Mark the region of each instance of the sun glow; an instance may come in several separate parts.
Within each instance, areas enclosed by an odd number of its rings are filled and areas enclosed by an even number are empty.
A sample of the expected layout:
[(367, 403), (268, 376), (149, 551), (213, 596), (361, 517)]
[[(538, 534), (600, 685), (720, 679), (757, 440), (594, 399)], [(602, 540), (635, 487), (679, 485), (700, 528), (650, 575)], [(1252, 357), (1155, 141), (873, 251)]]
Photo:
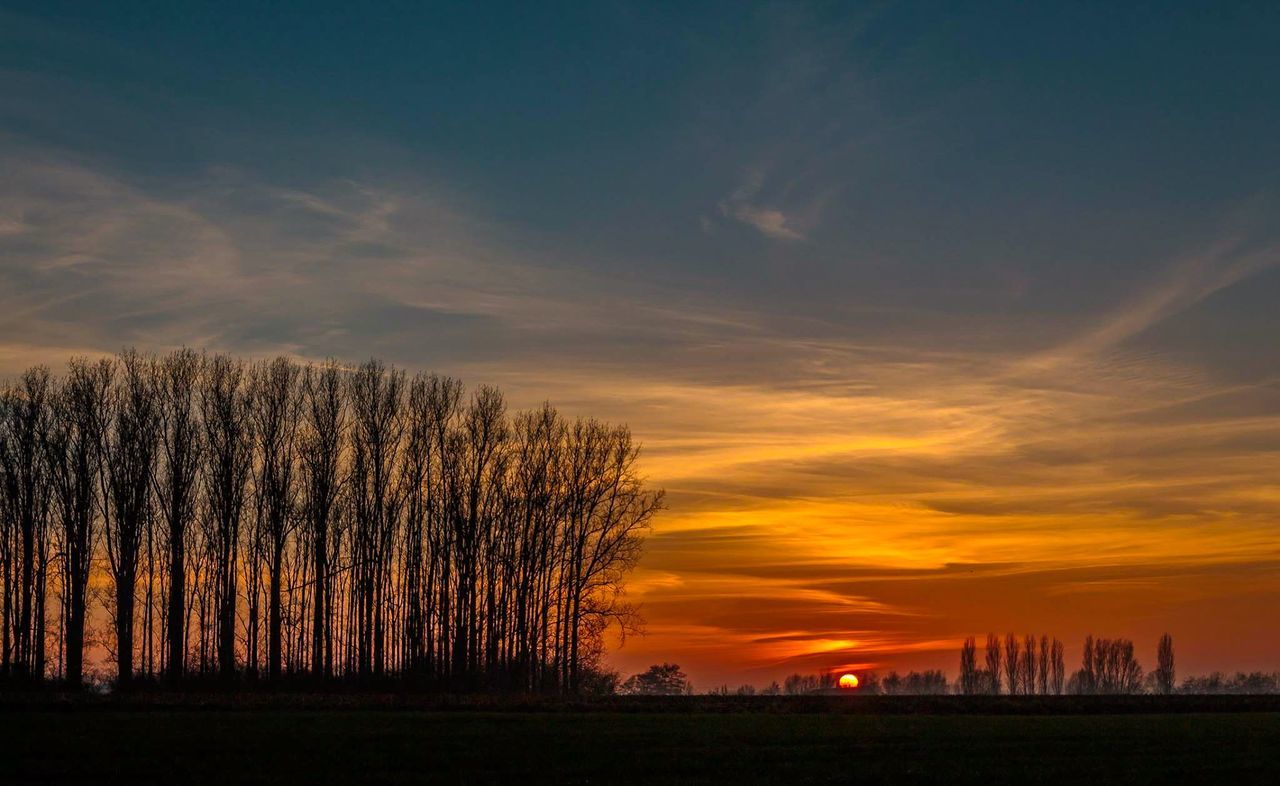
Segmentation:
[(857, 688), (859, 684), (859, 680), (857, 676), (853, 674), (844, 674), (839, 680), (839, 687), (842, 689), (852, 690)]

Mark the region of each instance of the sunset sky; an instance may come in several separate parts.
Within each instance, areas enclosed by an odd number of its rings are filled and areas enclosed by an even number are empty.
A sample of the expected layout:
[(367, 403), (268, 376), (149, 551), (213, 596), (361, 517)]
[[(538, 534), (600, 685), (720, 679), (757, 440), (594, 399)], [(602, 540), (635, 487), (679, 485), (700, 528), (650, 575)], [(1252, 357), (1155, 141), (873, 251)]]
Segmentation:
[(611, 656), (623, 672), (678, 661), (698, 685), (766, 681), (797, 670), (955, 668), (961, 638), (990, 630), (1057, 634), (1074, 665), (1084, 634), (1132, 636), (1148, 666), (1162, 631), (1175, 636), (1181, 673), (1280, 667), (1280, 5), (1259, 3), (707, 4), (617, 2), (440, 8), (417, 4), (249, 4), (0, 2), (0, 375), (131, 345), (158, 352), (182, 345), (247, 354), (385, 361), (500, 386), (517, 409), (548, 399), (566, 412), (628, 423), (644, 447), (643, 472), (669, 495), (630, 587), (649, 631)]

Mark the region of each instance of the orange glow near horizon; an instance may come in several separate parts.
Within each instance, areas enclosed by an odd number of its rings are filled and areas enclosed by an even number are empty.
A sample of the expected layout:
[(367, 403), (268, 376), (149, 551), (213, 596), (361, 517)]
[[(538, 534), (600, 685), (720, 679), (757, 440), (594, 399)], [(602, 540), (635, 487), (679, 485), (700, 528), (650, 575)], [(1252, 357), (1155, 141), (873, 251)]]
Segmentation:
[(845, 674), (839, 679), (838, 685), (842, 689), (852, 690), (858, 688), (859, 684), (859, 680), (857, 676), (853, 674)]
[[(962, 638), (1010, 631), (1060, 637), (1073, 664), (1085, 634), (1131, 637), (1150, 663), (1160, 633), (1173, 634), (1184, 671), (1274, 669), (1275, 635), (1247, 623), (1280, 597), (1280, 539), (1273, 522), (1280, 505), (1280, 455), (1265, 445), (1280, 443), (1280, 417), (1258, 409), (1276, 403), (1274, 391), (1223, 387), (1183, 369), (1145, 362), (1113, 368), (1083, 358), (1063, 357), (1046, 366), (996, 365), (980, 376), (970, 364), (858, 369), (874, 396), (852, 386), (810, 390), (637, 384), (585, 392), (584, 399), (617, 403), (601, 415), (627, 421), (645, 446), (644, 467), (653, 484), (667, 488), (669, 508), (657, 520), (629, 594), (642, 605), (649, 635), (632, 638), (610, 658), (624, 673), (676, 658), (696, 682), (764, 683), (792, 674), (855, 668), (880, 671), (940, 668), (953, 675)], [(1232, 627), (1230, 646), (1221, 638), (1224, 624)]]

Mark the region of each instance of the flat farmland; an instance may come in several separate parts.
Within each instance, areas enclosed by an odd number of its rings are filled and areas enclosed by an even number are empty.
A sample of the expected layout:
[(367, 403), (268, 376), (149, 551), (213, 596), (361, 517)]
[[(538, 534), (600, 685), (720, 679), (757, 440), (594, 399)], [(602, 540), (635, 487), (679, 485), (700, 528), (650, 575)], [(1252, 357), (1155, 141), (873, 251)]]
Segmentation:
[(1280, 713), (1267, 711), (1094, 714), (1011, 714), (824, 712), (672, 712), (656, 706), (654, 711), (520, 711), (335, 708), (122, 707), (73, 705), (59, 708), (9, 706), (0, 711), (0, 777), (11, 782), (163, 782), (174, 783), (317, 782), (667, 783), (944, 782), (1247, 783), (1280, 782)]

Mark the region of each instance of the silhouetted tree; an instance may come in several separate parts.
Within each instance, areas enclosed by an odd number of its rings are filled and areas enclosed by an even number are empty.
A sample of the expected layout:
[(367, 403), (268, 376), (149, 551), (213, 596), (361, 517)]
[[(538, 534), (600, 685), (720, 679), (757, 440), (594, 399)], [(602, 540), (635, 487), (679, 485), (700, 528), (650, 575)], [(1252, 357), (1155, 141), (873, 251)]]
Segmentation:
[(236, 672), (236, 632), (241, 524), (249, 479), (252, 469), (251, 400), (244, 384), (244, 364), (219, 354), (207, 363), (200, 390), (200, 402), (207, 454), (205, 469), (205, 485), (208, 502), (207, 520), (211, 562), (211, 575), (216, 623), (215, 637), (218, 671), (226, 679)]
[(1025, 695), (1033, 695), (1035, 691), (1036, 666), (1037, 662), (1036, 651), (1036, 638), (1029, 634), (1024, 637), (1023, 647), (1019, 655), (1019, 666), (1018, 670), (1021, 686), (1021, 692)]
[(1175, 681), (1174, 654), (1173, 642), (1171, 636), (1167, 633), (1161, 636), (1158, 647), (1158, 664), (1155, 674), (1156, 687), (1161, 694), (1169, 694), (1173, 692)]
[(54, 492), (55, 508), (59, 523), (59, 545), (62, 556), (62, 613), (65, 680), (73, 688), (79, 687), (83, 680), (88, 591), (95, 544), (95, 526), (99, 512), (99, 482), (104, 434), (108, 411), (113, 369), (109, 361), (92, 362), (73, 359), (66, 379), (57, 388), (53, 396), (53, 415), (48, 429), (45, 450)]
[(49, 507), (52, 491), (45, 449), (50, 422), (50, 375), (45, 367), (36, 367), (25, 373), (19, 384), (0, 391), (0, 501), (0, 523), (3, 527), (3, 571), (5, 583), (3, 659), (1, 668), (20, 677), (39, 679), (44, 676), (45, 593), (47, 568), (49, 560)]
[(1007, 687), (1010, 695), (1015, 695), (1019, 693), (1021, 683), (1020, 676), (1022, 664), (1019, 654), (1021, 649), (1018, 638), (1012, 633), (1008, 633), (1005, 638), (1004, 647), (1004, 665)]
[[(99, 364), (78, 363), (56, 384), (39, 368), (0, 396), (0, 574), (3, 578), (3, 669), (44, 675), (44, 592), (61, 588), (60, 666), (73, 683), (81, 673), (95, 542), (106, 553), (120, 687), (127, 687), (135, 673), (180, 680), (192, 667), (201, 674), (282, 676), (285, 670), (374, 678), (395, 672), (444, 686), (600, 692), (617, 682), (602, 662), (606, 629), (628, 635), (641, 622), (623, 589), (663, 495), (646, 489), (636, 469), (639, 452), (628, 429), (585, 419), (568, 422), (549, 406), (509, 416), (499, 391), (481, 386), (467, 401), (457, 380), (388, 370), (374, 360), (351, 372), (333, 362), (301, 371), (285, 358), (254, 364), (181, 350), (157, 361), (131, 351)], [(49, 581), (51, 520), (63, 570)]]
[(619, 692), (625, 695), (686, 695), (692, 693), (692, 686), (687, 677), (677, 664), (665, 663), (661, 665), (654, 665), (644, 672), (629, 677), (620, 687)]
[(1280, 693), (1280, 672), (1274, 673), (1255, 672), (1249, 673), (1238, 672), (1229, 678), (1219, 671), (1208, 675), (1187, 677), (1178, 689), (1179, 693), (1200, 694), (1263, 695)]
[(336, 362), (330, 361), (320, 367), (308, 367), (303, 378), (304, 401), (299, 448), (302, 477), (303, 513), (311, 550), (312, 614), (311, 669), (314, 674), (329, 676), (333, 670), (333, 646), (329, 599), (331, 595), (330, 555), (342, 479), (340, 474), (347, 422), (341, 370)]
[(972, 695), (979, 692), (982, 688), (978, 685), (976, 660), (976, 643), (974, 638), (970, 636), (965, 638), (961, 649), (959, 686), (962, 693), (966, 695)]
[[(941, 695), (947, 693), (948, 685), (945, 675), (941, 671), (933, 670), (927, 670), (923, 672), (911, 671), (904, 676), (894, 671), (889, 672), (879, 683), (880, 692), (886, 695)], [(864, 684), (860, 689), (865, 690), (868, 686)]]
[(993, 695), (1000, 694), (1001, 666), (1002, 662), (1000, 641), (998, 635), (988, 632), (985, 647), (985, 668), (989, 681), (987, 692)]
[(1143, 670), (1135, 658), (1132, 642), (1126, 639), (1095, 639), (1091, 635), (1086, 639), (1082, 668), (1072, 680), (1071, 691), (1077, 693), (1120, 694), (1135, 693), (1141, 690), (1143, 678)]
[(251, 373), (253, 432), (256, 441), (258, 470), (254, 491), (258, 525), (255, 529), (262, 537), (269, 575), (267, 657), (269, 679), (279, 679), (283, 666), (283, 574), (286, 545), (295, 523), (296, 483), (296, 443), (302, 401), (298, 384), (298, 369), (284, 357), (255, 366)]
[(1051, 649), (1051, 690), (1053, 694), (1058, 695), (1062, 694), (1064, 687), (1065, 672), (1064, 649), (1063, 643), (1055, 637), (1052, 642)]
[(193, 537), (204, 448), (204, 442), (196, 398), (204, 359), (192, 350), (183, 349), (162, 358), (156, 370), (158, 394), (160, 460), (156, 466), (155, 491), (164, 524), (163, 536), (168, 554), (167, 577), (166, 643), (167, 677), (176, 682), (185, 675), (187, 648), (187, 555), (189, 543)]
[(151, 359), (129, 350), (120, 356), (120, 373), (112, 391), (110, 417), (105, 447), (103, 509), (105, 544), (114, 587), (113, 610), (118, 686), (126, 689), (132, 682), (136, 594), (140, 553), (146, 528), (153, 513), (151, 490), (158, 428), (158, 400), (151, 372)]
[(1041, 695), (1045, 695), (1049, 693), (1050, 676), (1050, 663), (1051, 655), (1049, 638), (1043, 634), (1039, 640), (1038, 657), (1037, 682), (1037, 692)]
[(1082, 653), (1082, 669), (1078, 672), (1077, 687), (1078, 692), (1085, 694), (1091, 694), (1096, 692), (1098, 679), (1095, 669), (1095, 643), (1092, 635), (1087, 635), (1085, 641)]

